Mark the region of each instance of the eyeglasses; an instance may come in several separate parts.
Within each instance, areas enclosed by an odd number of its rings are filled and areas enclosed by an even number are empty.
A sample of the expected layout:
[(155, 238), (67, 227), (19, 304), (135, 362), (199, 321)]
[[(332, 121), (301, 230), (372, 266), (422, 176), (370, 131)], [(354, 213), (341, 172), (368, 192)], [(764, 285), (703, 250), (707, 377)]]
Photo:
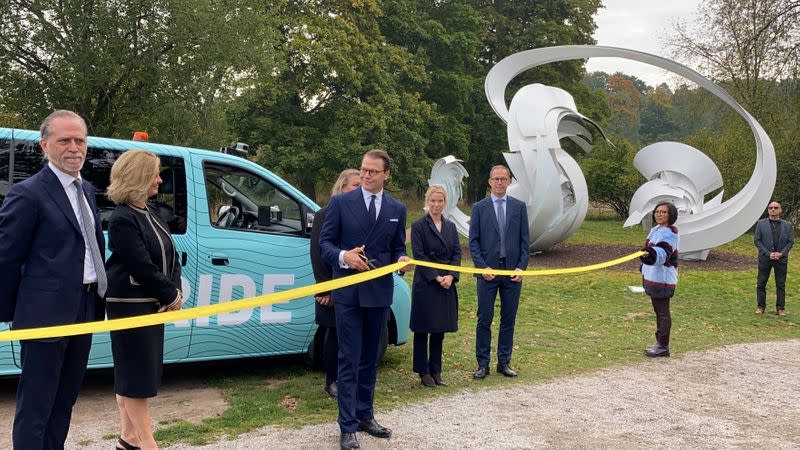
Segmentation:
[(780, 207), (776, 206), (769, 206), (768, 209), (780, 209)]
[(377, 175), (386, 171), (387, 170), (378, 170), (372, 169), (360, 168), (360, 174), (363, 175), (368, 175), (371, 177), (373, 177)]
[(655, 213), (653, 214), (657, 214), (662, 215), (668, 214), (668, 211), (661, 210), (657, 210), (653, 212)]
[(498, 183), (509, 182), (510, 180), (510, 178), (504, 177), (494, 177), (489, 179), (490, 182)]

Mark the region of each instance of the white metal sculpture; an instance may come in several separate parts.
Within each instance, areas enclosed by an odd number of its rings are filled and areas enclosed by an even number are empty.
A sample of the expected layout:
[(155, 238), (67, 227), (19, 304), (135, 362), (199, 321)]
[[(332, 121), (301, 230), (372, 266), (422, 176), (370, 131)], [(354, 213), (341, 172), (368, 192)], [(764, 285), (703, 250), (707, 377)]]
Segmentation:
[[(646, 63), (675, 73), (707, 90), (730, 106), (745, 120), (755, 137), (756, 164), (749, 181), (737, 194), (722, 203), (722, 193), (704, 204), (701, 198), (719, 187), (719, 172), (700, 151), (677, 143), (658, 143), (651, 146), (635, 164), (648, 180), (635, 196), (637, 218), (641, 221), (646, 215), (646, 209), (657, 198), (667, 198), (683, 206), (677, 225), (681, 231), (681, 253), (702, 256), (707, 250), (733, 240), (748, 230), (761, 215), (773, 192), (777, 172), (774, 146), (761, 125), (724, 90), (692, 69), (670, 60), (650, 54), (622, 48), (595, 46), (558, 46), (520, 52), (503, 59), (490, 70), (485, 83), (487, 99), (497, 115), (508, 124), (509, 152), (503, 154), (518, 180), (508, 189), (510, 194), (523, 200), (528, 208), (533, 249), (545, 248), (571, 235), (580, 225), (584, 217), (579, 204), (585, 189), (585, 181), (576, 164), (558, 145), (558, 139), (569, 134), (580, 146), (587, 119), (576, 112), (573, 102), (563, 102), (566, 97), (554, 90), (551, 97), (535, 98), (514, 96), (510, 109), (506, 106), (504, 94), (509, 82), (520, 73), (543, 64), (594, 57), (616, 57)], [(459, 162), (452, 157), (447, 161), (442, 160), (430, 180), (447, 185), (459, 185), (467, 172), (454, 167)], [(448, 217), (459, 222), (459, 231), (468, 230), (466, 215), (451, 213)], [(526, 85), (518, 94), (524, 91), (532, 93), (537, 89)], [(458, 199), (454, 197), (448, 202), (454, 210)], [(670, 157), (653, 156), (664, 153)], [(558, 182), (553, 181), (558, 172)], [(447, 177), (448, 172), (456, 176)]]
[[(706, 203), (704, 197), (722, 187), (723, 181), (720, 171), (708, 156), (691, 146), (676, 142), (658, 142), (642, 148), (636, 155), (633, 162), (634, 166), (648, 181), (638, 188), (631, 199), (628, 218), (623, 226), (628, 227), (641, 223), (648, 230), (652, 225), (652, 212), (657, 204), (662, 201), (670, 201), (675, 205), (681, 217), (702, 212), (704, 208), (716, 207), (722, 202), (723, 190)], [(683, 250), (680, 254), (682, 259), (704, 260), (708, 257), (709, 249), (688, 252)]]
[[(584, 176), (576, 161), (560, 146), (560, 139), (569, 138), (585, 151), (591, 151), (591, 134), (586, 128), (588, 123), (599, 129), (593, 122), (579, 113), (571, 95), (562, 89), (536, 84), (522, 87), (514, 96), (507, 116), (509, 151), (503, 154), (516, 179), (508, 188), (508, 194), (526, 203), (531, 236), (531, 250), (544, 250), (572, 235), (581, 225), (588, 209), (588, 190)], [(449, 156), (436, 162), (432, 170), (430, 184), (443, 184), (452, 200), (443, 214), (454, 221), (462, 234), (467, 235), (469, 217), (455, 207), (460, 195), (460, 186), (466, 171), (453, 156)]]

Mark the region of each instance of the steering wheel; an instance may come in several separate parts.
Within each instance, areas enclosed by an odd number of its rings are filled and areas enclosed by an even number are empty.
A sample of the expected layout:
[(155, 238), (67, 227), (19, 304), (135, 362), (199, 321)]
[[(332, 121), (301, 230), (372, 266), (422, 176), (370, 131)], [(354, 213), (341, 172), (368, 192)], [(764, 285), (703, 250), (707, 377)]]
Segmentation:
[(216, 226), (224, 228), (230, 228), (234, 226), (238, 221), (241, 215), (241, 210), (236, 206), (230, 206), (227, 210), (222, 213), (219, 218), (216, 222)]

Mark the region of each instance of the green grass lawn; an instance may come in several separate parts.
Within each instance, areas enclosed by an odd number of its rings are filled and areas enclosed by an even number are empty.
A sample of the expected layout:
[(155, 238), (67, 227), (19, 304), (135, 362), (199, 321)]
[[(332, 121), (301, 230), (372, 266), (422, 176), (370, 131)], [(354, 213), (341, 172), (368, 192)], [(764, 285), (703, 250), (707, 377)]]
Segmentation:
[[(448, 388), (424, 389), (411, 369), (412, 353), (411, 344), (390, 348), (380, 369), (375, 402), (379, 418), (382, 411), (468, 389), (477, 390), (507, 387), (588, 372), (603, 367), (644, 361), (643, 349), (654, 341), (654, 318), (648, 296), (630, 293), (626, 286), (640, 284), (639, 273), (607, 270), (571, 276), (533, 277), (525, 280), (516, 325), (515, 343), (512, 365), (520, 374), (517, 379), (508, 379), (493, 373), (485, 380), (475, 381), (470, 377), (475, 368), (474, 345), (476, 306), (475, 282), (466, 274), (459, 283), (460, 305), (460, 330), (445, 337), (443, 378), (450, 384)], [(741, 271), (681, 271), (676, 295), (672, 303), (673, 324), (671, 350), (675, 358), (687, 352), (739, 343), (797, 338), (800, 334), (800, 309), (795, 305), (798, 299), (796, 278), (800, 265), (799, 258), (791, 258), (787, 286), (787, 316), (779, 319), (776, 315), (755, 316), (755, 253), (751, 235), (746, 235), (716, 250), (753, 257), (753, 269)], [(156, 433), (158, 441), (165, 444), (177, 441), (196, 443), (212, 442), (224, 434), (235, 435), (268, 424), (293, 427), (336, 420), (337, 403), (322, 392), (324, 374), (307, 370), (298, 359), (278, 367), (257, 368), (252, 373), (230, 376), (216, 375), (207, 382), (222, 389), (231, 407), (219, 417), (206, 419), (201, 426), (187, 423), (168, 424)], [(619, 220), (590, 220), (568, 241), (578, 243), (607, 243), (630, 244), (634, 252), (646, 236), (642, 228), (622, 229)], [(296, 410), (280, 405), (288, 400), (296, 400)], [(493, 339), (497, 336), (498, 310), (493, 328)], [(774, 283), (767, 296), (774, 303)]]

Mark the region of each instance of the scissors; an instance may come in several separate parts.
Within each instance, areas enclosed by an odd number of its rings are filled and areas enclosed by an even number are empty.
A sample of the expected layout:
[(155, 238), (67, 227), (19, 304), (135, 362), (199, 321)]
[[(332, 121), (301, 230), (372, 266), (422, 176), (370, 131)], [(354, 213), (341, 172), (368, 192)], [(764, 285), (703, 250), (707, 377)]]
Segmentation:
[(370, 270), (371, 269), (376, 269), (376, 267), (374, 264), (375, 260), (373, 259), (368, 258), (364, 251), (362, 246), (360, 253), (359, 251), (358, 256), (366, 263)]

